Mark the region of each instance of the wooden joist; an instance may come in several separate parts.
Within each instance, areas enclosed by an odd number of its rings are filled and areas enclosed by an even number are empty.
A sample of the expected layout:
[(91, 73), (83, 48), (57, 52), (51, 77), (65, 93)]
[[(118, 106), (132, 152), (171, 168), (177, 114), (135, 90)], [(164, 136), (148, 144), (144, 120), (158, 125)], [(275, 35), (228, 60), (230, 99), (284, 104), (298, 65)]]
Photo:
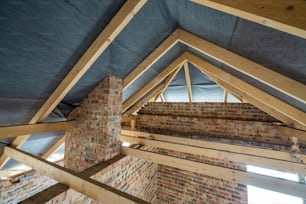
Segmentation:
[[(29, 122), (29, 124), (34, 124), (41, 121), (46, 118), (72, 88), (86, 72), (95, 62), (97, 59), (120, 33), (136, 14), (144, 5), (148, 0), (128, 0), (117, 13), (114, 17), (88, 49), (58, 86), (38, 111)], [(13, 141), (11, 145), (18, 148), (23, 145), (26, 140), (31, 136), (29, 135), (22, 135), (24, 136), (19, 136)], [(0, 169), (5, 165), (9, 158), (3, 153), (0, 159)]]
[(186, 83), (187, 88), (188, 92), (189, 102), (192, 103), (192, 88), (190, 76), (188, 63), (186, 60), (184, 63), (184, 68)]
[(300, 140), (306, 141), (306, 131), (298, 130), (293, 128), (282, 126), (277, 126), (277, 130), (281, 133), (290, 137), (295, 137), (299, 139)]
[(190, 0), (202, 5), (208, 7), (242, 18), (256, 23), (298, 36), (302, 38), (306, 39), (306, 2), (303, 0), (271, 0), (259, 0), (261, 1), (253, 0), (212, 0)]
[[(211, 64), (192, 54), (188, 53), (186, 59), (200, 69), (200, 71), (207, 75), (213, 76), (216, 80), (215, 82), (221, 85), (231, 91), (230, 86), (235, 87), (235, 89), (239, 90), (244, 93), (259, 101), (267, 106), (275, 112), (289, 118), (295, 123), (299, 124), (306, 128), (306, 114), (302, 111), (296, 108), (261, 90), (234, 76)], [(227, 87), (225, 86), (230, 85)], [(288, 124), (291, 125), (295, 124)]]
[(122, 108), (122, 112), (124, 112), (133, 105), (141, 98), (154, 88), (157, 85), (169, 75), (181, 66), (184, 61), (185, 57), (186, 59), (185, 53), (184, 53), (175, 60), (167, 67), (152, 80), (149, 82), (141, 89), (131, 97), (125, 102), (123, 104)]
[(121, 147), (121, 152), (122, 154), (134, 157), (139, 158), (159, 164), (168, 166), (192, 172), (214, 177), (243, 184), (247, 184), (270, 190), (304, 198), (306, 198), (306, 185), (300, 183), (288, 181), (271, 177), (261, 175), (228, 168), (206, 164), (205, 163), (197, 162), (179, 158), (136, 149)]
[(20, 125), (12, 126), (0, 127), (0, 139), (14, 137), (21, 135), (32, 134), (33, 134), (56, 131), (60, 130), (64, 130), (73, 128), (77, 126), (77, 122), (75, 121), (67, 121), (63, 122), (59, 122), (43, 123), (34, 124)]
[[(125, 136), (121, 135), (121, 141), (129, 142), (133, 144), (138, 144), (142, 145), (176, 151), (195, 155), (199, 155), (222, 160), (235, 162), (267, 168), (278, 170), (286, 172), (298, 173), (302, 175), (306, 175), (306, 165), (304, 164), (296, 163), (287, 161), (279, 160), (258, 156), (249, 155), (243, 152), (237, 153), (231, 152), (228, 150), (221, 150), (192, 146), (184, 144), (179, 144), (174, 142), (170, 142), (141, 138)], [(176, 141), (174, 137), (172, 141)]]
[(4, 149), (5, 154), (14, 159), (29, 166), (39, 172), (54, 179), (67, 186), (91, 198), (100, 202), (107, 203), (147, 203), (147, 202), (123, 192), (106, 185), (94, 180), (83, 176), (73, 171), (69, 170), (50, 162), (44, 160), (36, 156), (30, 154), (21, 150), (11, 147), (6, 146)]
[[(167, 142), (174, 142), (178, 144), (188, 145), (191, 146), (203, 148), (212, 149), (223, 151), (227, 151), (235, 153), (247, 153), (245, 154), (256, 156), (269, 158), (277, 160), (282, 160), (291, 162), (292, 161), (292, 157), (290, 152), (279, 151), (259, 148), (244, 146), (228, 144), (208, 141), (199, 140), (179, 137), (170, 136), (159, 134), (148, 133), (144, 132), (124, 130), (121, 130), (121, 135), (126, 136), (144, 138), (152, 138), (156, 140)], [(301, 157), (303, 161), (306, 161), (306, 155), (302, 154), (301, 153)]]
[(232, 52), (214, 44), (192, 34), (182, 30), (178, 29), (176, 32), (178, 36), (179, 41), (209, 56), (227, 65), (236, 70), (257, 80), (293, 98), (302, 102), (306, 104), (306, 87), (305, 85), (269, 69), (252, 61), (238, 55)]

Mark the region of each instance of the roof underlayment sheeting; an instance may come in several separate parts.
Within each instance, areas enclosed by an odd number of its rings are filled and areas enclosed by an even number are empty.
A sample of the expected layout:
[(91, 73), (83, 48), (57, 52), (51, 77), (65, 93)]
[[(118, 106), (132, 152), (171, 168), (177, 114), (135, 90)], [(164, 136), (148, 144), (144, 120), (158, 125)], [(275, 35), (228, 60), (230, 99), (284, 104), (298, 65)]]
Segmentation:
[[(1, 0), (0, 6), (0, 126), (26, 124), (66, 75), (123, 4), (124, 0), (93, 0), (89, 1), (75, 0), (35, 1), (17, 0)], [(302, 83), (306, 85), (306, 40), (229, 15), (191, 2), (187, 0), (150, 0), (137, 14), (69, 93), (48, 119), (54, 121), (64, 119), (100, 81), (110, 74), (124, 78), (148, 55), (176, 29), (180, 28), (227, 49)], [(288, 103), (306, 112), (306, 105), (228, 67), (182, 44), (178, 43), (150, 68), (123, 93), (123, 100), (125, 101), (151, 80), (181, 54), (187, 50), (194, 54), (260, 88)], [(222, 90), (206, 77), (198, 74), (198, 70), (189, 64), (194, 101), (219, 101), (223, 94)], [(25, 150), (41, 156), (50, 145), (56, 142), (62, 133), (51, 133), (33, 137), (21, 147)], [(166, 101), (188, 101), (188, 96), (183, 68), (164, 93)], [(10, 143), (12, 139), (0, 140), (0, 154), (3, 146)], [(5, 168), (11, 168), (13, 165), (11, 161)]]

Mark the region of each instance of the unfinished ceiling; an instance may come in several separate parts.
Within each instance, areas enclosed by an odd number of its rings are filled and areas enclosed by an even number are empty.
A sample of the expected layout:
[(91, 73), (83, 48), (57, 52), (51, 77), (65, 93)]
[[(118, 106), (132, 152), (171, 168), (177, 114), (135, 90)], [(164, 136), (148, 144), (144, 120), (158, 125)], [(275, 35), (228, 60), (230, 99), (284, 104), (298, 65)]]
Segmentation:
[[(50, 1), (2, 0), (0, 4), (0, 76), (0, 126), (27, 123), (50, 95), (125, 2), (120, 0), (94, 0), (87, 2), (79, 0)], [(73, 88), (65, 97), (62, 102), (47, 120), (54, 121), (63, 120), (102, 79), (111, 74), (124, 78), (171, 34), (178, 28), (189, 32), (264, 66), (306, 85), (306, 40), (283, 32), (279, 31), (185, 0), (150, 0), (145, 5)], [(305, 104), (235, 70), (181, 43), (177, 43), (123, 92), (123, 100), (126, 101), (186, 50), (229, 72), (305, 112), (306, 108)], [(198, 70), (190, 64), (190, 72), (194, 101), (205, 101), (205, 95), (209, 95), (209, 101), (218, 101), (220, 96), (220, 90), (212, 80), (199, 74)], [(54, 133), (31, 137), (21, 148), (34, 154), (41, 155), (45, 153), (50, 145), (54, 144), (60, 137), (62, 133)], [(165, 92), (166, 101), (187, 101), (188, 97), (185, 80), (185, 76), (182, 69)], [(1, 146), (11, 143), (12, 139), (1, 140)], [(13, 167), (14, 162), (9, 162), (5, 168)]]

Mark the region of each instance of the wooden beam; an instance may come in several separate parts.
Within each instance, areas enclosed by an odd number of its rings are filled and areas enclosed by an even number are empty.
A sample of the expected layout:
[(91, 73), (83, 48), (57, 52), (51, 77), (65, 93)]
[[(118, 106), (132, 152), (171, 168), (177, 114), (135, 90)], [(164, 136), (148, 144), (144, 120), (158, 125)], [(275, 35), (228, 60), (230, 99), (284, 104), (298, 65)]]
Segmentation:
[(266, 189), (299, 197), (306, 198), (306, 185), (300, 183), (288, 181), (271, 177), (261, 175), (228, 168), (206, 164), (204, 163), (192, 161), (170, 156), (163, 155), (142, 150), (123, 147), (121, 147), (121, 153), (126, 155), (143, 159), (152, 162), (159, 164), (181, 169), (183, 170), (201, 174), (218, 178), (223, 179), (234, 182), (251, 185)]
[(306, 87), (305, 85), (269, 69), (252, 61), (242, 57), (234, 53), (216, 45), (185, 31), (178, 29), (177, 32), (179, 37), (179, 41), (219, 61), (231, 67), (236, 70), (253, 78), (283, 93), (303, 103), (306, 103)]
[(230, 0), (232, 1), (224, 0), (190, 0), (192, 1), (205, 6), (239, 17), (256, 23), (298, 36), (302, 38), (306, 39), (306, 2), (303, 0), (271, 0), (262, 0), (258, 1), (254, 0)]
[(164, 92), (168, 87), (171, 82), (177, 74), (179, 72), (180, 68), (179, 68), (171, 74), (166, 78), (165, 82), (164, 82), (157, 87), (150, 93), (130, 109), (124, 114), (128, 115), (135, 113), (138, 110), (152, 98), (155, 97), (160, 96), (160, 94)]
[(120, 140), (122, 141), (153, 147), (176, 151), (195, 155), (199, 155), (229, 161), (237, 162), (249, 165), (259, 166), (260, 167), (273, 169), (287, 172), (298, 173), (302, 175), (306, 175), (306, 165), (304, 164), (296, 163), (292, 162), (273, 159), (260, 156), (247, 155), (247, 153), (242, 152), (238, 153), (234, 153), (227, 150), (218, 150), (192, 146), (183, 144), (179, 144), (172, 142), (168, 142), (157, 140), (148, 139), (125, 136), (121, 135)]
[(43, 159), (47, 159), (48, 158), (62, 146), (65, 142), (65, 136), (62, 137), (62, 138), (58, 140), (55, 144), (48, 149), (47, 152), (45, 152), (42, 156)]
[(107, 203), (147, 203), (147, 202), (123, 192), (101, 183), (92, 179), (85, 177), (80, 174), (74, 172), (63, 167), (59, 166), (23, 151), (15, 148), (6, 146), (3, 151), (10, 157), (29, 166), (37, 171), (58, 181), (63, 184), (68, 186), (73, 189), (91, 198), (100, 202)]
[(46, 203), (55, 197), (61, 194), (69, 189), (69, 187), (63, 184), (59, 183), (56, 184), (32, 196), (18, 203), (21, 204), (25, 204), (42, 203)]
[[(86, 72), (91, 66), (106, 49), (112, 42), (120, 33), (136, 14), (144, 5), (148, 0), (128, 0), (117, 13), (114, 17), (88, 49), (58, 86), (30, 121), (29, 124), (34, 124), (46, 118), (72, 88)], [(18, 136), (14, 141), (10, 144), (15, 147), (21, 147), (24, 143), (31, 135)], [(4, 154), (0, 157), (0, 169), (5, 165), (9, 158)]]
[(122, 108), (122, 112), (124, 112), (129, 108), (132, 106), (140, 99), (150, 91), (156, 86), (170, 74), (180, 67), (184, 61), (186, 57), (184, 52), (181, 56), (180, 56), (175, 60), (167, 67), (152, 80), (148, 83), (141, 89), (135, 94), (131, 97), (125, 102), (123, 104)]
[(189, 53), (186, 59), (200, 69), (205, 74), (214, 76), (218, 81), (215, 83), (219, 84), (223, 84), (225, 82), (229, 84), (244, 93), (246, 93), (262, 103), (266, 105), (275, 111), (287, 117), (305, 127), (306, 127), (306, 114), (302, 111), (286, 103), (251, 85), (232, 75), (213, 65), (208, 63), (200, 58), (194, 55)]
[(228, 96), (228, 92), (225, 88), (224, 90), (224, 94), (223, 101), (225, 103), (227, 103)]
[(7, 138), (15, 137), (21, 135), (30, 134), (34, 134), (46, 132), (51, 132), (60, 130), (64, 130), (73, 128), (77, 126), (77, 122), (75, 121), (65, 121), (63, 122), (58, 122), (42, 123), (34, 124), (20, 125), (12, 126), (0, 127), (0, 139)]
[(165, 102), (165, 99), (163, 93), (160, 93), (160, 97), (162, 102)]
[(299, 140), (306, 141), (306, 131), (298, 130), (293, 128), (282, 126), (277, 126), (277, 131), (281, 133), (290, 137), (295, 137), (299, 139)]
[[(173, 142), (179, 144), (187, 145), (202, 148), (219, 150), (224, 151), (229, 151), (235, 153), (246, 153), (250, 155), (269, 158), (278, 160), (282, 160), (292, 162), (292, 157), (290, 152), (279, 151), (267, 149), (259, 148), (244, 146), (228, 144), (217, 142), (213, 142), (209, 141), (192, 139), (180, 137), (170, 136), (160, 134), (156, 134), (136, 131), (121, 130), (121, 135), (126, 136), (144, 138), (149, 138), (161, 141), (168, 142)], [(306, 155), (302, 154), (301, 155), (302, 160), (306, 162)]]
[(164, 41), (150, 54), (138, 65), (133, 69), (131, 73), (127, 74), (129, 75), (125, 77), (123, 81), (123, 91), (129, 86), (136, 80), (137, 80), (139, 76), (140, 76), (146, 71), (157, 61), (175, 45), (178, 41), (177, 37), (176, 32), (174, 32)]
[(186, 60), (184, 63), (184, 69), (186, 82), (188, 93), (189, 98), (189, 102), (192, 103), (192, 89), (190, 77), (189, 70), (188, 62)]

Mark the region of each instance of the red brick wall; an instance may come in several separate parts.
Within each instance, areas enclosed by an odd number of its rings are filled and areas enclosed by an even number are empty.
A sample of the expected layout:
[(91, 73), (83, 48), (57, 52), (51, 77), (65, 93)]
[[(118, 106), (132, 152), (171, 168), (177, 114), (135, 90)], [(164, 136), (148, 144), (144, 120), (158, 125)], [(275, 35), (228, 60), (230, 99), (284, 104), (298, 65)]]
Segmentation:
[[(137, 117), (137, 128), (140, 130), (157, 133), (172, 135), (198, 136), (198, 138), (210, 137), (225, 138), (237, 140), (242, 140), (260, 142), (281, 145), (288, 145), (289, 143), (288, 137), (278, 132), (276, 126), (271, 122), (267, 122), (267, 120), (272, 120), (272, 118), (249, 104), (243, 104), (236, 103), (221, 105), (220, 103), (216, 103), (216, 107), (214, 107), (213, 103), (197, 103), (191, 106), (196, 108), (194, 109), (190, 108), (190, 103), (149, 103), (149, 104), (140, 111)], [(173, 111), (171, 107), (171, 104), (175, 107)], [(152, 109), (152, 113), (148, 112)], [(158, 112), (158, 116), (154, 114)], [(202, 111), (195, 111), (196, 109)]]
[(34, 172), (32, 172), (15, 178), (13, 184), (8, 181), (0, 181), (0, 203), (3, 204), (14, 204), (26, 199), (27, 198), (57, 183), (58, 182), (50, 178), (39, 174)]
[(107, 160), (119, 154), (120, 148), (120, 142), (119, 140), (121, 128), (120, 123), (121, 119), (122, 99), (122, 79), (112, 76), (105, 79), (82, 101), (81, 105), (74, 110), (68, 118), (78, 120), (79, 124), (78, 128), (66, 131), (65, 162), (65, 167), (75, 171), (80, 172), (101, 161)]

